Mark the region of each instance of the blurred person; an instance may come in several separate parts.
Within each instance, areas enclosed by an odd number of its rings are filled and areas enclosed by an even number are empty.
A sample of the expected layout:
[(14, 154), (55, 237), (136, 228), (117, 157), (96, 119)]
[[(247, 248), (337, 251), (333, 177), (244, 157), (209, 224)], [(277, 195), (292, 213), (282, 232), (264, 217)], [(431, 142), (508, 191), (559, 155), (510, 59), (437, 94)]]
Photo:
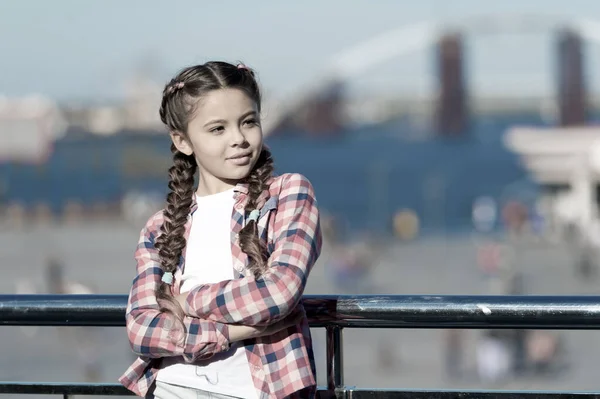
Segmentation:
[[(507, 331), (509, 339), (512, 344), (513, 356), (512, 364), (513, 372), (517, 375), (521, 374), (527, 369), (527, 341), (530, 331), (523, 329), (516, 329)], [(527, 294), (526, 289), (526, 285), (524, 273), (520, 270), (518, 270), (516, 264), (513, 264), (507, 271), (506, 281), (507, 287), (507, 291), (505, 295), (516, 296), (522, 296)]]
[[(171, 168), (167, 206), (150, 218), (141, 232), (136, 254), (137, 272), (129, 297), (126, 315), (127, 334), (132, 348), (139, 357), (119, 380), (136, 395), (159, 398), (191, 397), (196, 398), (308, 398), (316, 396), (315, 366), (309, 327), (301, 299), (309, 273), (320, 253), (322, 242), (317, 205), (312, 185), (304, 176), (297, 174), (274, 175), (272, 155), (264, 145), (260, 120), (261, 96), (254, 72), (246, 66), (219, 62), (210, 62), (184, 69), (165, 86), (160, 109), (161, 119), (170, 132), (174, 164)], [(200, 178), (195, 186), (196, 170)]]
[(531, 332), (527, 337), (527, 343), (526, 341), (528, 357), (534, 372), (540, 374), (550, 371), (553, 365), (558, 366), (559, 359), (564, 349), (560, 335), (554, 331), (545, 331), (537, 330)]
[(331, 217), (326, 219), (326, 223), (323, 227), (324, 242), (327, 246), (327, 255), (324, 261), (327, 274), (336, 288), (345, 292), (353, 294), (366, 294), (373, 291), (371, 276), (375, 265), (382, 254), (385, 246), (383, 238), (377, 237), (372, 234), (366, 234), (354, 239), (349, 239), (347, 230), (344, 223), (338, 218)]
[(330, 245), (328, 246), (334, 245), (339, 242), (341, 238), (341, 234), (343, 232), (338, 219), (332, 215), (325, 215), (321, 217), (321, 227), (323, 239), (323, 246)]
[[(79, 364), (83, 364), (83, 379), (88, 382), (99, 382), (102, 378), (102, 366), (100, 361), (101, 347), (108, 342), (103, 332), (107, 331), (98, 327), (77, 327), (67, 326), (57, 328), (59, 339), (62, 343), (68, 346), (70, 350), (74, 349)], [(35, 295), (44, 291), (52, 295), (90, 295), (94, 293), (92, 288), (79, 282), (67, 280), (65, 276), (65, 266), (57, 257), (48, 257), (44, 270), (45, 289), (39, 290), (31, 280), (21, 280), (16, 282), (16, 293), (20, 295)], [(25, 334), (30, 337), (35, 336), (38, 331), (38, 327), (22, 327)]]
[(520, 238), (528, 226), (529, 214), (527, 206), (518, 200), (511, 200), (505, 204), (502, 210), (502, 216), (504, 224), (508, 234), (516, 238)]
[(484, 330), (477, 344), (476, 352), (477, 368), (477, 372), (480, 379), (485, 382), (496, 382), (500, 381), (508, 376), (511, 368), (511, 362), (510, 351), (505, 341), (504, 336), (500, 331), (494, 330)]
[(367, 238), (363, 238), (353, 242), (341, 242), (335, 243), (331, 249), (332, 254), (327, 263), (327, 271), (335, 286), (339, 289), (348, 293), (355, 294), (368, 294), (373, 290), (371, 278), (373, 270), (378, 258), (382, 254), (383, 250), (382, 245), (375, 240)]
[(52, 257), (47, 260), (45, 271), (45, 279), (47, 288), (50, 294), (63, 295), (73, 294), (80, 295), (90, 295), (94, 293), (90, 287), (75, 281), (67, 281), (65, 278), (65, 268), (63, 263), (54, 257)]
[[(489, 382), (495, 382), (506, 378), (510, 372), (522, 372), (525, 362), (524, 341), (526, 337), (526, 330), (483, 330), (476, 347), (477, 371), (480, 379)], [(516, 269), (514, 247), (497, 243), (487, 243), (478, 248), (477, 258), (479, 267), (486, 275), (489, 284), (486, 295), (522, 295), (524, 291), (523, 277), (521, 272)]]
[[(20, 279), (15, 282), (15, 293), (18, 295), (33, 295), (37, 293), (37, 290), (32, 280), (26, 279)], [(22, 332), (27, 338), (32, 338), (36, 336), (39, 330), (39, 326), (19, 326), (19, 328)]]
[[(101, 350), (103, 339), (100, 327), (72, 327), (68, 326), (60, 329), (60, 338), (71, 347), (74, 347), (80, 363), (83, 364), (84, 379), (89, 382), (99, 382), (102, 377), (102, 367), (99, 357)], [(47, 263), (45, 271), (45, 279), (48, 292), (55, 295), (90, 295), (95, 293), (92, 288), (79, 282), (66, 280), (64, 264), (55, 258), (50, 258)]]
[(447, 376), (451, 378), (459, 378), (462, 376), (463, 370), (464, 351), (463, 344), (465, 332), (459, 329), (448, 329), (443, 331), (445, 348), (444, 358), (445, 362), (445, 371)]
[(496, 224), (498, 213), (496, 200), (494, 198), (487, 196), (480, 196), (475, 199), (472, 208), (472, 222), (476, 231), (484, 234), (492, 232)]

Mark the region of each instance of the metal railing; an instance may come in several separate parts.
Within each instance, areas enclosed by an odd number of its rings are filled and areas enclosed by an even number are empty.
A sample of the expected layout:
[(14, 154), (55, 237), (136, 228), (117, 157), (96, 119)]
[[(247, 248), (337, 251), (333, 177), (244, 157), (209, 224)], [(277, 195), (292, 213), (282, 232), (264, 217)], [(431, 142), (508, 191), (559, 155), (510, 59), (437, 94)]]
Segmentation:
[[(331, 397), (359, 399), (364, 398), (503, 398), (600, 398), (600, 392), (481, 391), (401, 390), (360, 389), (345, 386), (343, 375), (343, 351), (342, 332), (344, 328), (511, 329), (549, 329), (600, 330), (600, 296), (525, 296), (521, 297), (499, 296), (313, 296), (304, 296), (304, 303), (311, 326), (326, 328), (326, 360), (327, 386), (319, 388), (318, 396), (322, 398)], [(127, 298), (123, 295), (0, 295), (0, 324), (7, 326), (112, 326), (123, 327), (125, 323), (124, 316)], [(62, 394), (65, 398), (71, 395), (131, 395), (129, 391), (117, 384), (44, 383), (40, 382), (8, 382), (0, 382), (0, 394)]]

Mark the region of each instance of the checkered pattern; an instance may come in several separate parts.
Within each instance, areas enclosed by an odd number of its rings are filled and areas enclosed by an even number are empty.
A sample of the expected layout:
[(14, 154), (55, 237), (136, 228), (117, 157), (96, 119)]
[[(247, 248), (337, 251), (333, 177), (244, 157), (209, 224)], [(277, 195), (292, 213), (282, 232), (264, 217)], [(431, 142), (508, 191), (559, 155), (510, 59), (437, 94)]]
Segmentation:
[[(232, 216), (232, 250), (233, 266), (239, 273), (239, 278), (218, 283), (202, 285), (192, 290), (188, 296), (186, 312), (198, 317), (185, 317), (186, 334), (178, 338), (167, 328), (169, 321), (159, 310), (154, 293), (162, 275), (157, 251), (154, 244), (164, 218), (162, 211), (153, 216), (142, 231), (135, 256), (137, 263), (137, 274), (130, 293), (126, 316), (127, 330), (133, 351), (140, 356), (119, 380), (122, 384), (138, 395), (145, 396), (152, 386), (160, 366), (160, 357), (180, 356), (187, 362), (205, 359), (229, 347), (227, 324), (259, 325), (272, 323), (282, 318), (301, 304), (301, 298), (310, 271), (319, 255), (322, 243), (317, 205), (312, 186), (304, 176), (297, 174), (286, 174), (274, 178), (267, 192), (262, 195), (259, 204), (261, 215), (258, 223), (260, 236), (266, 240), (270, 252), (269, 271), (257, 280), (251, 276), (244, 276), (247, 257), (239, 248), (238, 235), (245, 221), (243, 210), (247, 200), (248, 187), (240, 183), (235, 190), (236, 199)], [(244, 342), (255, 386), (260, 398), (312, 397), (315, 389), (315, 370), (309, 326), (306, 318), (298, 325), (273, 335)], [(179, 294), (179, 284), (185, 261), (183, 259), (175, 275), (174, 293)], [(186, 226), (187, 236), (191, 223), (191, 216)]]

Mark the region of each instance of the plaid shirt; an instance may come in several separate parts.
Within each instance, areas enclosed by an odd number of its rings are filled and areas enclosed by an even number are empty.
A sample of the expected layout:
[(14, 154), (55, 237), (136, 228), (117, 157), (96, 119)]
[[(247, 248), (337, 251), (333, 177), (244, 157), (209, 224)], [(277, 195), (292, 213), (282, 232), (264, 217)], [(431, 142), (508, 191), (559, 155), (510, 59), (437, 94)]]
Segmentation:
[[(139, 356), (120, 379), (122, 384), (137, 395), (144, 396), (152, 389), (162, 358), (176, 356), (189, 363), (210, 357), (229, 348), (228, 324), (261, 325), (281, 319), (298, 306), (302, 306), (301, 299), (309, 273), (320, 253), (322, 242), (317, 205), (312, 186), (304, 176), (297, 174), (285, 174), (274, 178), (268, 190), (261, 195), (258, 202), (260, 213), (258, 224), (259, 236), (266, 242), (270, 254), (268, 271), (258, 279), (245, 275), (247, 256), (239, 247), (238, 234), (245, 222), (244, 208), (248, 197), (248, 186), (240, 183), (235, 187), (235, 201), (231, 223), (232, 264), (239, 278), (218, 283), (201, 285), (193, 289), (188, 296), (186, 313), (197, 317), (185, 316), (183, 320), (187, 333), (181, 343), (171, 337), (167, 326), (171, 323), (160, 310), (154, 293), (163, 275), (155, 243), (164, 219), (163, 211), (154, 214), (142, 230), (135, 255), (137, 263), (137, 275), (133, 281), (126, 312), (126, 323), (129, 340), (133, 350)], [(259, 398), (310, 397), (315, 393), (315, 368), (308, 322), (305, 317), (300, 324), (270, 336), (244, 341), (254, 383)], [(185, 261), (184, 256), (174, 276), (173, 293), (178, 294)], [(192, 214), (198, 207), (194, 202), (186, 227), (186, 239), (189, 234)]]

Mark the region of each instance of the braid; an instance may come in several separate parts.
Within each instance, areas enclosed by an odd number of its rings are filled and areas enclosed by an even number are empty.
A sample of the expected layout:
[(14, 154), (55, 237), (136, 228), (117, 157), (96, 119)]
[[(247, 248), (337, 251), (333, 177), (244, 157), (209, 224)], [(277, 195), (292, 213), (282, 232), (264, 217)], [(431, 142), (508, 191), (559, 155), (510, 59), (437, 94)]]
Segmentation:
[[(248, 268), (257, 278), (266, 271), (268, 257), (266, 245), (260, 239), (258, 232), (257, 222), (250, 220), (239, 233), (239, 240), (242, 251), (248, 255), (249, 261)], [(256, 166), (246, 179), (248, 186), (248, 201), (245, 208), (245, 212), (249, 212), (256, 209), (258, 199), (263, 192), (268, 189), (274, 168), (271, 154), (268, 149), (263, 148), (257, 162)]]
[[(156, 243), (163, 271), (175, 273), (186, 244), (185, 233), (185, 226), (193, 200), (194, 178), (197, 167), (197, 164), (193, 155), (188, 156), (178, 151), (172, 143), (171, 148), (174, 164), (169, 171), (170, 179), (168, 185), (170, 191), (167, 197), (167, 205), (164, 211), (165, 220), (161, 227), (162, 234), (158, 237)], [(163, 311), (174, 316), (179, 327), (183, 327), (182, 321), (183, 311), (173, 298), (170, 286), (162, 281), (156, 292), (156, 296)]]

